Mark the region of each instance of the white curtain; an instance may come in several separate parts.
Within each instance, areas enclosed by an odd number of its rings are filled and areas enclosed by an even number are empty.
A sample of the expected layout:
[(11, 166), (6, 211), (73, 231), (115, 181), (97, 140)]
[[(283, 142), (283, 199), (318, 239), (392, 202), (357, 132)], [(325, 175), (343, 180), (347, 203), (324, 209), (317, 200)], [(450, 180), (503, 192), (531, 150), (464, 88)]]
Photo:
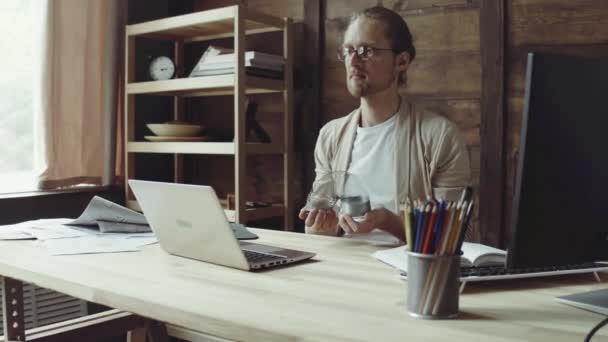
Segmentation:
[(126, 0), (40, 0), (36, 5), (40, 6), (40, 32), (34, 59), (42, 62), (35, 65), (37, 78), (34, 89), (35, 160), (39, 189), (54, 189), (82, 184), (109, 185), (115, 181), (116, 147), (116, 119), (119, 114), (118, 99), (123, 67), (124, 28), (126, 21)]

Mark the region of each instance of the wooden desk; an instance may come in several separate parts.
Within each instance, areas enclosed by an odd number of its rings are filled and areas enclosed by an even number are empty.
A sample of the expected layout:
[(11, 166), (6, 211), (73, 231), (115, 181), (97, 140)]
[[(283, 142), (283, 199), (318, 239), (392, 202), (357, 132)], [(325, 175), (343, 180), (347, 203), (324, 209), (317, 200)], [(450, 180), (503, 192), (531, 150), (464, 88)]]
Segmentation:
[[(399, 279), (396, 272), (372, 258), (369, 254), (378, 248), (361, 241), (282, 232), (255, 230), (261, 237), (260, 242), (316, 252), (316, 261), (265, 272), (249, 273), (168, 255), (156, 245), (146, 247), (143, 252), (70, 256), (51, 256), (34, 242), (0, 241), (0, 275), (30, 282), (93, 302), (226, 339), (265, 341), (312, 340), (333, 341), (391, 341), (395, 340), (426, 341), (471, 341), (484, 340), (507, 341), (582, 341), (585, 335), (603, 317), (557, 303), (554, 296), (606, 287), (588, 275), (477, 284), (469, 284), (461, 298), (461, 315), (459, 319), (446, 321), (427, 321), (410, 318), (405, 309), (406, 282)], [(602, 329), (594, 341), (608, 338), (608, 329)]]

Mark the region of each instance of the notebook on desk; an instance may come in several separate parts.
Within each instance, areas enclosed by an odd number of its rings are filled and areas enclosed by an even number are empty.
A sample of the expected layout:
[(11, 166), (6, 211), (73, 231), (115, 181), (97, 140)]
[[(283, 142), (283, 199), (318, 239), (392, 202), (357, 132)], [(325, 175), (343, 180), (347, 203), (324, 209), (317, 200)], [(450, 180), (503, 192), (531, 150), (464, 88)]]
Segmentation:
[[(507, 253), (502, 250), (480, 244), (464, 242), (462, 247), (461, 266), (461, 281), (466, 282), (492, 280), (524, 278), (557, 275), (595, 272), (608, 270), (608, 265), (600, 263), (590, 263), (539, 268), (541, 267), (519, 269), (506, 267)], [(407, 246), (401, 246), (399, 247), (377, 251), (372, 254), (373, 257), (382, 262), (399, 270), (402, 278), (407, 279)]]
[[(506, 252), (492, 247), (480, 244), (464, 242), (462, 247), (461, 268), (470, 267), (479, 267), (504, 266), (506, 261)], [(378, 260), (398, 269), (403, 272), (407, 272), (407, 246), (401, 246), (399, 247), (377, 251), (371, 255)]]

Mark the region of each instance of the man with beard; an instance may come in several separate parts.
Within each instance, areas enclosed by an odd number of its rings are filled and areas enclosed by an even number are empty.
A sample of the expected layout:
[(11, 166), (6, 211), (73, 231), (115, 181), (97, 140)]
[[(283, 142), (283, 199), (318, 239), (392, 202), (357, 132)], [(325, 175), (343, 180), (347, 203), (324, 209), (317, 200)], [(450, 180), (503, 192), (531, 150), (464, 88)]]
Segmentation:
[[(425, 111), (406, 101), (398, 92), (399, 86), (405, 85), (407, 68), (416, 56), (412, 36), (406, 23), (397, 13), (382, 7), (372, 7), (353, 15), (344, 36), (344, 41), (338, 52), (338, 58), (345, 63), (347, 87), (352, 96), (360, 99), (360, 106), (348, 115), (328, 122), (321, 130), (315, 148), (316, 177), (313, 189), (320, 186), (323, 179), (337, 172), (346, 172), (361, 181), (369, 194), (372, 209), (356, 221), (350, 215), (338, 214), (331, 208), (303, 208), (298, 216), (305, 221), (306, 233), (332, 235), (339, 235), (341, 229), (347, 234), (366, 234), (375, 229), (379, 229), (404, 241), (403, 217), (399, 215), (399, 204), (407, 200), (426, 200), (430, 198), (452, 200), (457, 200), (463, 190), (470, 183), (470, 167), (466, 146), (456, 127), (444, 117)], [(345, 193), (351, 185), (345, 181)]]

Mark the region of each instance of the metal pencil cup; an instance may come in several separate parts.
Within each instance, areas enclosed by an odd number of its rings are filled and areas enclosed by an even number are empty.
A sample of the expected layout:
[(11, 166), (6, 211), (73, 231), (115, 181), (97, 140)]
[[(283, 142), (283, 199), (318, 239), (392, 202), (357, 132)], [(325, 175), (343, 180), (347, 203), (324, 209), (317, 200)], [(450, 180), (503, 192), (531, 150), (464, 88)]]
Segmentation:
[(432, 254), (424, 254), (408, 252), (407, 291), (407, 308), (410, 315), (417, 318), (430, 319), (444, 319), (453, 318), (458, 315), (459, 305), (460, 255), (454, 255), (440, 256)]

